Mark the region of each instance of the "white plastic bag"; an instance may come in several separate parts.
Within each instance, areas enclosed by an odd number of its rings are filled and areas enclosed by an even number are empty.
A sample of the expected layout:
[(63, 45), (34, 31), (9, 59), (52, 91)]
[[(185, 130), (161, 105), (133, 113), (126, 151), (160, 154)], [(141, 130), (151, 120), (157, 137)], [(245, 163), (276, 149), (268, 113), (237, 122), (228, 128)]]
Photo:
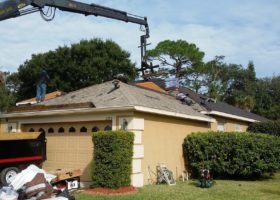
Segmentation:
[(23, 170), (18, 174), (16, 176), (12, 182), (11, 182), (10, 186), (12, 186), (15, 191), (16, 191), (22, 188), (26, 183), (31, 181), (38, 173), (43, 173), (46, 178), (46, 172), (43, 170), (34, 165), (31, 165), (24, 170)]
[(4, 187), (0, 189), (0, 200), (17, 200), (18, 198), (18, 193), (11, 188), (12, 187)]

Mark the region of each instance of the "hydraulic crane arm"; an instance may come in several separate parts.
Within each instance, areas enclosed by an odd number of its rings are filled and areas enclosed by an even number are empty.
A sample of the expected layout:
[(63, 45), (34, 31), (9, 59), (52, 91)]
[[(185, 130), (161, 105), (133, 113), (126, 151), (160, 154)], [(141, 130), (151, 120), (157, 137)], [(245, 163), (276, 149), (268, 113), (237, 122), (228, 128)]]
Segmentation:
[[(146, 34), (149, 38), (149, 29), (146, 17), (141, 17), (133, 15), (123, 11), (114, 9), (107, 7), (102, 6), (95, 4), (88, 4), (71, 0), (6, 0), (0, 4), (0, 20), (3, 20), (24, 15), (27, 14), (38, 11), (47, 6), (57, 8), (63, 11), (65, 11), (82, 14), (87, 15), (101, 16), (126, 22), (129, 22), (145, 26), (146, 30)], [(30, 5), (34, 8), (22, 9)]]
[[(144, 70), (148, 69), (150, 65), (147, 64), (146, 59), (146, 52), (147, 40), (150, 36), (149, 30), (149, 26), (146, 17), (142, 17), (130, 14), (126, 12), (102, 6), (95, 4), (88, 4), (71, 0), (6, 0), (0, 3), (0, 21), (11, 18), (17, 17), (39, 11), (44, 19), (48, 21), (53, 19), (55, 15), (55, 11), (53, 12), (53, 16), (48, 18), (45, 16), (47, 15), (43, 10), (44, 7), (48, 7), (74, 13), (83, 14), (87, 16), (89, 15), (100, 16), (113, 19), (136, 24), (140, 25), (145, 27), (145, 35), (142, 35), (140, 40), (141, 54), (141, 71), (144, 76)], [(151, 66), (151, 70), (155, 67)]]

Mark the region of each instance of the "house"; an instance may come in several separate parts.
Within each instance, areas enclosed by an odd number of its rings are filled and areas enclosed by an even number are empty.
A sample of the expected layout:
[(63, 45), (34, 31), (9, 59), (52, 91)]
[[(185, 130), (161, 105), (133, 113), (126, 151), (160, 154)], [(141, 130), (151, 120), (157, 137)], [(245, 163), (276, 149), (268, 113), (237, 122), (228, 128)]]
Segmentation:
[(201, 106), (206, 109), (200, 112), (204, 114), (212, 117), (216, 119), (216, 122), (212, 124), (212, 130), (223, 131), (240, 131), (238, 132), (246, 131), (248, 127), (251, 123), (258, 122), (267, 121), (267, 119), (263, 117), (258, 115), (241, 109), (228, 104), (224, 102), (216, 101), (204, 95), (198, 94), (188, 88), (184, 87), (179, 87), (179, 91), (185, 94), (192, 100), (197, 104), (201, 105)]
[(186, 98), (186, 102), (183, 102), (195, 110), (201, 113), (211, 117), (215, 119), (215, 122), (211, 124), (211, 129), (215, 131), (236, 131), (240, 132), (242, 131), (246, 131), (248, 127), (251, 123), (258, 122), (267, 121), (267, 119), (263, 117), (230, 105), (224, 102), (216, 101), (204, 95), (198, 94), (190, 89), (185, 87), (173, 88), (166, 88), (165, 80), (161, 79), (153, 79), (149, 81), (141, 81), (135, 82), (130, 84), (151, 89), (151, 90), (155, 90), (159, 92), (161, 90), (155, 89), (155, 85), (162, 89), (166, 92), (174, 96), (175, 97), (179, 94), (183, 94)]
[(185, 137), (189, 134), (193, 132), (210, 130), (216, 120), (193, 109), (192, 106), (184, 105), (173, 97), (157, 87), (153, 87), (153, 90), (126, 84), (114, 79), (114, 81), (88, 87), (39, 103), (11, 108), (8, 112), (1, 115), (2, 131), (7, 131), (9, 127), (18, 132), (23, 131), (38, 131), (46, 133), (47, 141), (47, 160), (44, 164), (43, 168), (47, 170), (62, 169), (75, 169), (80, 168), (83, 172), (81, 179), (82, 182), (90, 181), (90, 168), (94, 149), (92, 141), (91, 133), (100, 130), (114, 130), (125, 129), (131, 131), (135, 134), (133, 162), (133, 169), (131, 178), (133, 186), (140, 187), (148, 183), (152, 180), (155, 181), (155, 177), (151, 175), (151, 171), (156, 171), (156, 167), (159, 162), (165, 162), (177, 178), (181, 175), (185, 168), (182, 149), (182, 144)]

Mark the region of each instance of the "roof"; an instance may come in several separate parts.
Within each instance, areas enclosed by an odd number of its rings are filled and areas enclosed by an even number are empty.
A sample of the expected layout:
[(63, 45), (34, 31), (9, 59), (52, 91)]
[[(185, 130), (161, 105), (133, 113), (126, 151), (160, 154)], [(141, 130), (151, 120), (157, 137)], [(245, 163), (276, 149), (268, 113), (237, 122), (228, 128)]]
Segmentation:
[[(45, 101), (47, 101), (51, 99), (55, 98), (64, 94), (63, 92), (57, 90), (57, 91), (52, 92), (45, 95)], [(32, 104), (38, 103), (36, 101), (36, 97), (33, 97), (35, 98), (26, 99), (16, 103), (17, 106), (21, 105)]]
[(179, 91), (187, 95), (187, 96), (195, 101), (204, 107), (209, 111), (208, 114), (219, 115), (223, 116), (223, 112), (224, 113), (229, 115), (224, 115), (227, 116), (232, 115), (233, 118), (235, 116), (250, 119), (257, 121), (267, 121), (267, 119), (261, 116), (230, 105), (224, 102), (216, 101), (212, 100), (206, 96), (199, 94), (196, 93), (190, 89), (185, 87), (181, 87), (180, 86)]
[[(238, 119), (251, 122), (260, 121), (267, 121), (267, 119), (261, 116), (241, 109), (228, 104), (224, 102), (216, 101), (212, 100), (208, 97), (204, 95), (199, 94), (190, 89), (185, 87), (181, 87), (176, 91), (176, 88), (166, 88), (166, 85), (163, 79), (158, 79), (157, 77), (156, 79), (152, 79), (148, 81), (152, 82), (163, 89), (168, 90), (169, 90), (170, 94), (174, 93), (175, 90), (178, 94), (179, 93), (183, 93), (188, 97), (186, 98), (191, 99), (194, 101), (192, 105), (191, 104), (192, 108), (205, 114), (216, 115), (232, 118)], [(144, 81), (138, 81), (142, 83)]]
[[(190, 107), (182, 104), (173, 97), (169, 95), (133, 86), (120, 82), (119, 83), (118, 87), (114, 87), (111, 81), (101, 84), (92, 86), (75, 91), (53, 99), (39, 103), (37, 106), (53, 107), (57, 107), (66, 105), (85, 104), (91, 103), (92, 105), (90, 109), (118, 108), (123, 107), (134, 107), (146, 112), (161, 114), (172, 115), (175, 117), (178, 116), (191, 119), (205, 121), (213, 121), (213, 119), (202, 114), (194, 110)], [(11, 112), (17, 112), (15, 110)]]
[[(161, 79), (153, 79), (150, 81), (138, 81), (129, 83), (129, 84), (141, 87), (147, 89), (148, 89), (159, 92), (171, 95), (172, 97), (176, 97), (176, 94), (179, 92), (174, 90), (169, 91), (165, 91), (165, 90), (161, 88), (165, 88), (165, 84), (163, 80)], [(188, 97), (185, 97), (189, 100), (187, 101), (191, 101), (191, 104), (187, 105), (189, 106), (196, 111), (201, 112), (201, 111), (205, 111), (206, 109)]]

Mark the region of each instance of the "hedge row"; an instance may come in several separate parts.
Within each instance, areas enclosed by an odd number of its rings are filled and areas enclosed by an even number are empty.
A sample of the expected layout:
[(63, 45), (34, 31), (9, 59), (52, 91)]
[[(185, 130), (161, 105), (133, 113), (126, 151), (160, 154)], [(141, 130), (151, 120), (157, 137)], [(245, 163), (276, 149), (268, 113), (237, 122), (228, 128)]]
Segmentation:
[(94, 157), (92, 167), (92, 175), (93, 187), (118, 188), (125, 186), (129, 186), (131, 182), (132, 164), (134, 134), (130, 132), (124, 131), (101, 131), (93, 134), (94, 152)]
[(185, 138), (183, 146), (184, 154), (188, 169), (190, 169), (194, 175), (198, 175), (200, 169), (207, 167), (209, 168), (215, 177), (224, 178), (246, 178), (259, 177), (267, 173), (272, 173), (280, 168), (280, 138), (269, 135), (263, 134), (237, 133), (233, 132), (231, 133), (209, 132), (207, 133), (195, 133)]
[(276, 121), (271, 121), (265, 122), (253, 123), (248, 127), (248, 131), (250, 132), (259, 133), (264, 133), (273, 135), (280, 136), (280, 120)]

